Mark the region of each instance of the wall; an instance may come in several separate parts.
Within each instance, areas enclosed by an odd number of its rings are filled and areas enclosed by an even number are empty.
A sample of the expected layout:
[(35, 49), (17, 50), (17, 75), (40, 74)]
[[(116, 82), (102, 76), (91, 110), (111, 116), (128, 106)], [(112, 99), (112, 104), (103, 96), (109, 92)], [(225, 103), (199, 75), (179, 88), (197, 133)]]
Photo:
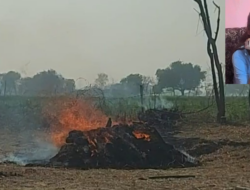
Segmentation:
[(226, 13), (225, 17), (226, 23), (225, 21), (226, 28), (237, 27), (242, 27), (246, 26), (247, 22), (247, 17), (250, 12), (250, 0), (225, 0), (226, 2)]

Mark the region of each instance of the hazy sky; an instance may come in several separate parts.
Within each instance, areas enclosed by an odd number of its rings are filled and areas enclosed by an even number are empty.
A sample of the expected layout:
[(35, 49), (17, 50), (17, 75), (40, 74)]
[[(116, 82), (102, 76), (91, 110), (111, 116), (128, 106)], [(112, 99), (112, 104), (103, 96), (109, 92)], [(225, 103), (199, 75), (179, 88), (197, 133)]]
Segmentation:
[[(13, 70), (32, 75), (43, 70), (54, 69), (67, 78), (75, 78), (82, 77), (92, 82), (100, 72), (106, 73), (116, 81), (132, 73), (137, 73), (153, 76), (158, 68), (167, 68), (173, 61), (180, 60), (200, 65), (206, 71), (209, 65), (209, 59), (206, 53), (206, 39), (201, 22), (197, 33), (198, 16), (194, 9), (199, 9), (193, 0), (0, 0), (0, 73)], [(224, 0), (216, 0), (221, 7), (221, 28), (219, 38), (217, 42), (221, 60), (224, 64), (225, 44), (225, 4)], [(216, 15), (212, 2), (208, 0), (210, 9), (212, 23), (216, 23)]]

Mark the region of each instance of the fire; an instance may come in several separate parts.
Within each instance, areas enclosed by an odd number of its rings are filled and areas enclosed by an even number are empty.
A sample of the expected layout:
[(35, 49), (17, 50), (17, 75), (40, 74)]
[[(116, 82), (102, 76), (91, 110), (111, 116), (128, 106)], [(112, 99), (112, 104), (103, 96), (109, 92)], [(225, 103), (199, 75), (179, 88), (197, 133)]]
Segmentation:
[(143, 139), (147, 141), (150, 141), (150, 135), (143, 133), (139, 131), (134, 131), (133, 133), (136, 138), (139, 139)]
[(68, 134), (72, 130), (80, 130), (85, 131), (102, 127), (105, 127), (107, 120), (108, 122), (108, 117), (104, 115), (101, 111), (96, 109), (91, 102), (84, 101), (80, 99), (68, 98), (63, 98), (60, 100), (56, 100), (45, 108), (44, 113), (50, 121), (50, 125), (52, 126), (51, 138), (55, 145), (59, 146), (63, 145)]

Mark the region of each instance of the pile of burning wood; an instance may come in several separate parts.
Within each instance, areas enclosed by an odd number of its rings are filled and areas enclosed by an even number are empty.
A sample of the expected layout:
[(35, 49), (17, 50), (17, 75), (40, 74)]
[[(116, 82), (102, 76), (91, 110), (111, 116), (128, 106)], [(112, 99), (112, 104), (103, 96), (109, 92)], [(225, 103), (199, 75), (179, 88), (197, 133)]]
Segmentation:
[[(150, 123), (144, 120), (151, 118), (141, 115), (145, 122), (139, 122), (128, 125), (122, 124), (111, 126), (111, 122), (110, 118), (106, 126), (107, 127), (86, 131), (80, 131), (76, 130), (70, 131), (64, 145), (61, 148), (57, 155), (50, 159), (48, 166), (59, 166), (77, 168), (154, 168), (181, 167), (194, 166), (198, 164), (195, 159), (183, 151), (176, 149), (173, 145), (166, 143), (152, 124), (153, 123), (157, 124), (158, 123), (166, 120), (167, 117), (166, 112), (158, 112), (150, 119)], [(150, 110), (144, 114), (148, 114), (152, 116), (153, 110)], [(164, 117), (157, 118), (155, 115), (159, 115), (161, 113)], [(176, 119), (176, 114), (172, 113), (174, 119)]]

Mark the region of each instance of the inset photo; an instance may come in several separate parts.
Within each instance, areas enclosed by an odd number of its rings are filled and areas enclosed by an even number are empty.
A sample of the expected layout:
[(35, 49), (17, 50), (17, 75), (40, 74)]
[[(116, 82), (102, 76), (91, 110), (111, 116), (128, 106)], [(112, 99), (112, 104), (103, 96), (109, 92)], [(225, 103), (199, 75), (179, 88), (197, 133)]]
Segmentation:
[(226, 0), (225, 22), (226, 32), (225, 30), (226, 59), (225, 78), (226, 84), (250, 84), (250, 0)]

